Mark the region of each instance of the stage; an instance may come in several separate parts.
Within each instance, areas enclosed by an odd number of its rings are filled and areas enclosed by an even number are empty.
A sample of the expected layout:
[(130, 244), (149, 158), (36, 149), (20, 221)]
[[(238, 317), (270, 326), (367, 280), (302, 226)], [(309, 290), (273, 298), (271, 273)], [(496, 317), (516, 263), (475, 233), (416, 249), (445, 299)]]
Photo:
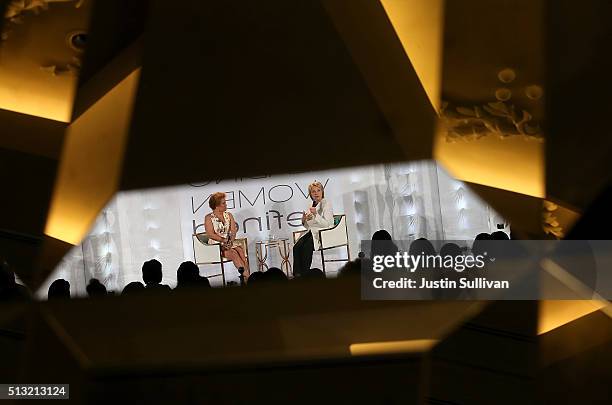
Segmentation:
[[(176, 271), (180, 263), (188, 260), (195, 261), (193, 235), (203, 231), (204, 216), (211, 211), (208, 205), (209, 194), (220, 191), (226, 193), (228, 210), (235, 218), (239, 228), (236, 238), (247, 238), (251, 271), (257, 271), (256, 243), (268, 239), (287, 239), (289, 243), (288, 262), (292, 262), (290, 247), (293, 242), (293, 232), (301, 230), (301, 213), (311, 205), (307, 186), (316, 179), (324, 185), (325, 198), (331, 201), (334, 214), (345, 214), (350, 258), (357, 258), (362, 240), (369, 240), (376, 230), (385, 229), (397, 240), (411, 241), (422, 237), (432, 240), (472, 240), (479, 232), (491, 232), (509, 225), (461, 182), (454, 179), (431, 160), (409, 163), (385, 164), (315, 172), (216, 180), (168, 188), (121, 192), (103, 209), (87, 237), (67, 255), (37, 294), (44, 299), (49, 285), (54, 279), (63, 278), (70, 282), (73, 295), (84, 295), (87, 282), (96, 277), (111, 291), (119, 292), (130, 281), (142, 281), (141, 267), (144, 261), (154, 258), (163, 264), (163, 284), (176, 286)], [(280, 268), (282, 258), (277, 249), (269, 249), (266, 264)], [(226, 283), (238, 282), (238, 272), (230, 263), (225, 265)], [(219, 273), (219, 265), (200, 265), (200, 275), (207, 276)], [(326, 259), (345, 258), (347, 252), (346, 247), (326, 252)], [(332, 278), (345, 262), (327, 263), (326, 276)], [(315, 252), (312, 267), (322, 268), (320, 255)], [(221, 278), (210, 278), (213, 286), (222, 286)]]

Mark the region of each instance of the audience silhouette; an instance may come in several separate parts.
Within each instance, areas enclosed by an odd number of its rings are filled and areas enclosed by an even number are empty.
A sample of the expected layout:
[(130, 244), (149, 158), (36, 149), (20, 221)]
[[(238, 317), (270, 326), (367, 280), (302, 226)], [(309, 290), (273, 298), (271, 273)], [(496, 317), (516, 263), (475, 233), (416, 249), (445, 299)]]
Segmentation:
[(70, 283), (63, 279), (58, 279), (53, 281), (50, 286), (48, 292), (48, 298), (49, 300), (53, 299), (70, 298)]
[(247, 280), (247, 286), (252, 286), (261, 284), (265, 277), (263, 272), (259, 271), (255, 271), (250, 274)]
[[(155, 258), (142, 263), (142, 277), (145, 284), (135, 281), (128, 283), (122, 290), (122, 295), (129, 295), (148, 290), (171, 291), (170, 287), (161, 283), (163, 277), (162, 264)], [(0, 267), (0, 301), (16, 299), (27, 299), (29, 294), (26, 288), (16, 283), (14, 274), (5, 262)], [(193, 261), (184, 261), (177, 270), (177, 284), (175, 291), (188, 287), (198, 287), (211, 288), (210, 282), (207, 277), (200, 276), (198, 267)], [(381, 229), (373, 233), (371, 240), (371, 257), (379, 255), (394, 256), (399, 250), (388, 231)], [(272, 267), (265, 272), (257, 271), (250, 274), (248, 278), (248, 285), (257, 285), (270, 282), (285, 282), (289, 280), (287, 276), (280, 268)], [(355, 260), (347, 262), (338, 272), (338, 278), (342, 278), (361, 275), (363, 268), (372, 270), (372, 260), (360, 252), (359, 257)], [(481, 242), (491, 240), (510, 240), (508, 234), (502, 231), (496, 231), (492, 233), (479, 233), (475, 238), (471, 248), (472, 255), (482, 254)], [(418, 238), (411, 243), (408, 251), (409, 255), (437, 255), (433, 244), (425, 238)], [(57, 279), (49, 286), (48, 299), (65, 298), (70, 298), (70, 283), (63, 279)], [(104, 285), (97, 279), (91, 279), (86, 288), (87, 293), (90, 297), (108, 295), (107, 291)], [(449, 256), (456, 257), (464, 254), (462, 248), (455, 243), (445, 243), (440, 250), (440, 256), (444, 257)], [(301, 280), (326, 279), (326, 275), (318, 268), (312, 268), (303, 272)], [(404, 271), (390, 274), (391, 269), (386, 269), (387, 278), (394, 278), (403, 276)], [(444, 273), (435, 277), (447, 276)], [(451, 298), (449, 295), (441, 298)]]
[(157, 259), (152, 259), (143, 263), (142, 270), (142, 277), (147, 289), (152, 290), (156, 290), (169, 291), (172, 289), (170, 287), (161, 283), (163, 275), (162, 270), (162, 265)]
[(472, 255), (477, 256), (475, 255), (480, 255), (484, 254), (485, 250), (486, 250), (484, 246), (488, 243), (484, 241), (490, 240), (492, 239), (478, 239), (478, 236), (473, 242), (471, 249)]
[(288, 278), (286, 274), (279, 268), (274, 267), (270, 267), (264, 274), (266, 280), (270, 281), (279, 282), (284, 282), (288, 281)]
[(348, 262), (339, 270), (338, 275), (338, 279), (343, 279), (349, 277), (355, 277), (355, 276), (359, 277), (361, 275), (362, 265), (366, 262), (370, 263), (368, 259), (364, 259), (358, 258), (358, 259)]
[[(463, 252), (460, 246), (454, 243), (447, 243), (441, 246), (439, 254), (444, 262), (448, 257), (452, 257), (454, 259), (458, 257), (463, 256)], [(458, 272), (453, 269), (455, 268), (445, 268), (435, 272), (434, 280), (441, 280), (445, 278), (458, 282), (459, 278), (467, 276), (466, 272)], [(440, 299), (453, 299), (458, 297), (461, 293), (461, 291), (456, 289), (436, 289), (432, 291), (432, 297)]]
[(384, 230), (378, 230), (372, 235), (371, 242), (371, 259), (375, 256), (394, 256), (399, 250), (397, 246), (393, 241), (391, 236), (388, 231)]
[(179, 267), (177, 270), (177, 285), (175, 289), (181, 289), (187, 287), (199, 287), (210, 288), (211, 286), (209, 281), (207, 277), (200, 276), (198, 266), (194, 262), (190, 261), (185, 261), (179, 265)]
[[(286, 274), (279, 268), (272, 267), (264, 272), (258, 271), (251, 273), (247, 281), (247, 286), (266, 284), (270, 282), (286, 282), (289, 280)], [(310, 270), (303, 272), (300, 278), (301, 278), (310, 272)]]
[(86, 291), (89, 297), (100, 296), (106, 296), (107, 294), (107, 290), (105, 286), (98, 280), (94, 278), (92, 278), (89, 282), (86, 288)]
[(371, 240), (372, 238), (373, 242), (375, 240), (387, 240), (391, 241), (392, 240), (392, 236), (390, 235), (388, 231), (384, 230), (379, 230), (373, 233)]
[(121, 295), (131, 295), (135, 293), (140, 293), (145, 290), (145, 288), (144, 284), (138, 281), (134, 281), (127, 284), (122, 291)]
[(510, 240), (508, 234), (502, 231), (496, 231), (492, 233), (491, 234), (491, 239), (494, 240)]
[[(422, 255), (426, 257), (428, 256), (432, 256), (436, 255), (436, 251), (433, 245), (430, 241), (425, 238), (420, 238), (413, 241), (410, 245), (408, 254), (412, 256), (417, 256)], [(415, 271), (420, 270), (425, 267), (422, 263)]]
[(325, 275), (321, 269), (317, 268), (312, 268), (302, 272), (301, 279), (305, 280), (322, 279), (326, 279)]
[(440, 252), (440, 256), (444, 257), (445, 256), (450, 256), (455, 257), (460, 256), (463, 254), (462, 250), (460, 246), (454, 243), (446, 243), (441, 247)]

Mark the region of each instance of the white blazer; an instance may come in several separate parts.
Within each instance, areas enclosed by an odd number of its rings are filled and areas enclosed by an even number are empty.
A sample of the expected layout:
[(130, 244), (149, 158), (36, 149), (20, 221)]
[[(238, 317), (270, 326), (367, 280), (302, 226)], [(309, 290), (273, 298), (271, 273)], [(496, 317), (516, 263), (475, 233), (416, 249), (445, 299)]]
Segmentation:
[(319, 230), (331, 228), (334, 226), (334, 216), (331, 202), (323, 198), (316, 207), (316, 214), (310, 221), (302, 221), (303, 226), (311, 232), (313, 237), (315, 251), (316, 250), (320, 249)]

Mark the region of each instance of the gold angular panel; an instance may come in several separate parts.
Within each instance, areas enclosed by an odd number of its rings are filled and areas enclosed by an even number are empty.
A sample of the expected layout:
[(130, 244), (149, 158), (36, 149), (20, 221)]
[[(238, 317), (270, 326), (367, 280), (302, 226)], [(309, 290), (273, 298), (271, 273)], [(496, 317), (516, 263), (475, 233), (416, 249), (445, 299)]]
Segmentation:
[[(377, 1), (360, 0), (351, 2), (332, 0), (324, 0), (323, 4), (342, 38), (391, 130), (392, 134), (404, 155), (403, 160), (430, 159), (432, 154), (432, 140), (435, 111), (427, 101), (428, 95), (404, 48), (396, 30), (382, 4)], [(377, 142), (383, 142), (374, 134), (370, 135), (375, 137), (370, 144), (372, 148)], [(367, 30), (363, 30), (363, 23), (368, 20)], [(388, 161), (389, 157), (381, 160)]]
[(442, 50), (445, 0), (380, 0), (400, 40), (402, 45), (412, 64), (427, 94), (432, 105), (436, 111), (440, 108), (440, 90), (442, 59)]
[(545, 181), (544, 86), (544, 70), (545, 62), (544, 41), (545, 3), (541, 0), (522, 0), (511, 2), (493, 2), (486, 0), (469, 0), (458, 2), (446, 2), (443, 52), (441, 120), (435, 143), (434, 157), (460, 180), (540, 198), (546, 197)]
[(46, 235), (73, 244), (78, 244), (86, 233), (99, 212), (115, 193), (119, 183), (126, 139), (128, 134), (132, 108), (140, 74), (140, 70), (135, 70), (121, 82), (93, 105), (74, 122), (69, 127), (45, 230)]
[(4, 15), (3, 39), (0, 43), (2, 58), (0, 62), (0, 108), (21, 113), (67, 123), (71, 121), (72, 107), (81, 61), (82, 51), (71, 46), (70, 39), (72, 34), (87, 31), (92, 2), (62, 1), (64, 2), (12, 2)]
[(528, 140), (517, 138), (500, 139), (490, 135), (478, 140), (465, 141), (461, 140), (451, 143), (446, 138), (446, 134), (439, 133), (435, 142), (435, 158), (440, 163), (456, 178), (460, 180), (539, 198), (545, 198), (545, 188), (544, 143), (538, 140)]

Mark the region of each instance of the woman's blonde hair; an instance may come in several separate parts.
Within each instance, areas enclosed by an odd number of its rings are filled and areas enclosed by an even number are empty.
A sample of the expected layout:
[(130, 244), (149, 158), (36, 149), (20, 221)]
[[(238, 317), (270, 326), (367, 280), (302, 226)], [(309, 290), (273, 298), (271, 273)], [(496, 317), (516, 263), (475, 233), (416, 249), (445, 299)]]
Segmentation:
[(212, 210), (213, 210), (218, 206), (221, 204), (221, 200), (226, 198), (226, 194), (222, 192), (218, 192), (211, 194), (211, 195), (209, 199), (209, 205)]
[(321, 189), (322, 193), (322, 198), (326, 197), (325, 196), (325, 191), (323, 186), (320, 182), (315, 180), (315, 181), (309, 184), (308, 189), (309, 195), (312, 199), (312, 189), (315, 187), (317, 187)]

